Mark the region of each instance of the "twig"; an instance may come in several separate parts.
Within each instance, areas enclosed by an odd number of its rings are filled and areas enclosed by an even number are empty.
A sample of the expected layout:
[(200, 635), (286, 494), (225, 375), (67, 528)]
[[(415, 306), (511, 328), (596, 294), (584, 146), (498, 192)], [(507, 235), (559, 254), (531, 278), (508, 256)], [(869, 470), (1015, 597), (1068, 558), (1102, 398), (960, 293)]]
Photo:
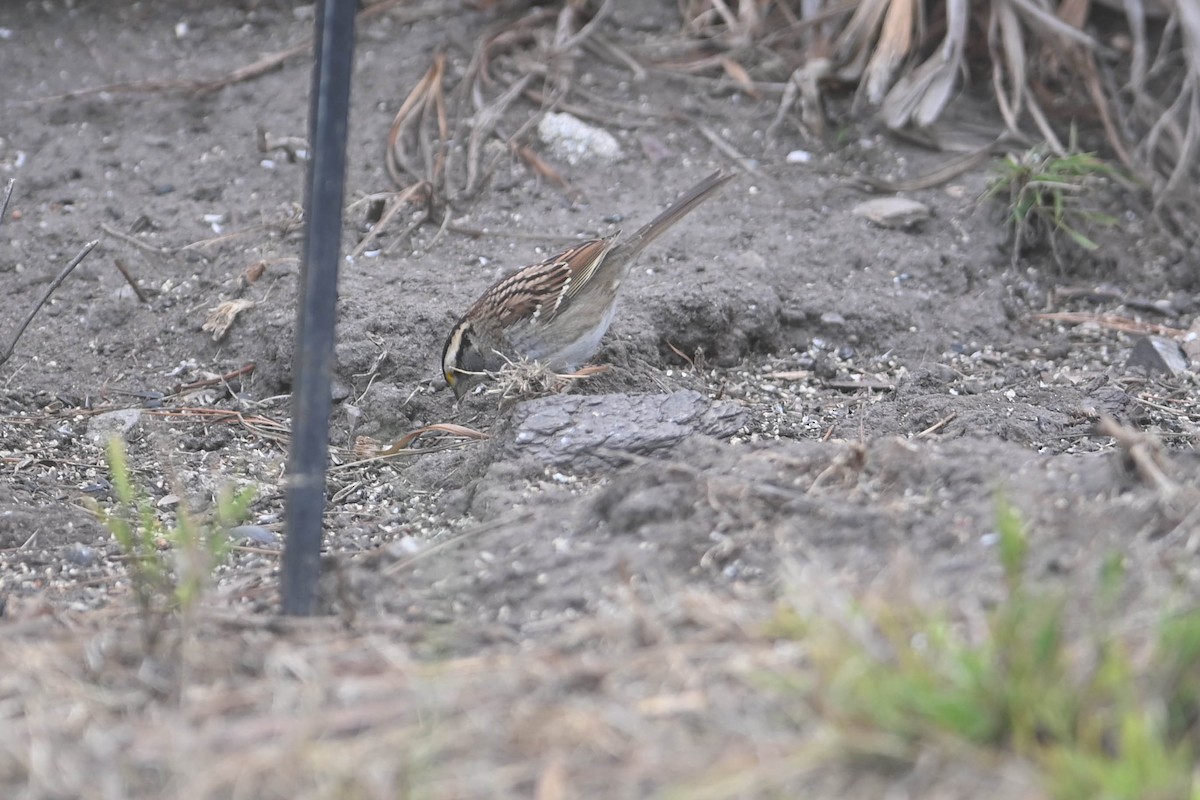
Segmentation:
[(711, 128), (699, 120), (686, 116), (680, 116), (689, 123), (718, 150), (729, 158), (747, 173), (758, 175), (760, 171), (752, 160), (743, 154)]
[(176, 395), (198, 389), (227, 383), (235, 378), (247, 375), (253, 372), (257, 363), (251, 362), (237, 369), (216, 377), (196, 381), (186, 384), (178, 384), (168, 395)]
[(1122, 425), (1108, 414), (1102, 414), (1096, 426), (1097, 434), (1113, 438), (1142, 482), (1155, 490), (1165, 510), (1178, 514), (1182, 514), (1183, 487), (1166, 473), (1162, 443), (1155, 436)]
[(966, 154), (950, 159), (942, 166), (926, 174), (909, 179), (894, 181), (883, 180), (868, 175), (856, 176), (830, 189), (849, 188), (889, 193), (913, 192), (937, 187), (973, 169), (992, 155), (1002, 145), (993, 143)]
[[(384, 212), (378, 220), (351, 253), (351, 257), (356, 258), (366, 251), (399, 212), (405, 208), (413, 205), (415, 200), (419, 199), (422, 194), (427, 198), (432, 196), (432, 183), (421, 181), (406, 188), (397, 193), (392, 195)], [(430, 216), (427, 202), (424, 211), (418, 217), (418, 225)]]
[(957, 413), (955, 412), (944, 417), (936, 422), (932, 425), (918, 433), (914, 438), (924, 438), (931, 435), (947, 425), (957, 417)]
[(851, 391), (863, 389), (874, 391), (894, 391), (896, 387), (895, 383), (869, 379), (860, 381), (856, 380), (849, 380), (838, 379), (826, 381), (824, 385), (828, 388)]
[(236, 410), (207, 407), (189, 407), (181, 409), (147, 409), (145, 413), (156, 416), (183, 419), (198, 419), (206, 421), (205, 424), (229, 423), (236, 422), (252, 434), (286, 444), (289, 439), (287, 426), (270, 418), (257, 415), (249, 415)]
[[(427, 208), (416, 216), (405, 230), (403, 231), (384, 248), (384, 253), (391, 253), (398, 247), (400, 243), (405, 241), (422, 225), (429, 220), (431, 215), (429, 209)], [(432, 248), (434, 242), (440, 235), (440, 231), (430, 243), (430, 248)], [(449, 220), (449, 214), (443, 216), (443, 223)]]
[(259, 233), (269, 228), (269, 222), (268, 224), (256, 225), (240, 230), (228, 232), (217, 236), (204, 239), (189, 243), (178, 248), (178, 252), (187, 252), (226, 242), (234, 239), (252, 234)]
[(130, 286), (136, 295), (139, 301), (143, 303), (149, 303), (148, 299), (121, 259), (114, 257), (114, 265)]
[(51, 283), (39, 301), (35, 304), (22, 323), (18, 327), (8, 347), (0, 356), (0, 365), (4, 364), (11, 356), (18, 341), (36, 314), (47, 301), (51, 295), (65, 280), (78, 265), (98, 244), (98, 240), (93, 240), (85, 245), (81, 251), (67, 265)]
[(15, 179), (10, 179), (6, 185), (2, 199), (0, 199), (0, 225), (2, 225), (6, 215), (9, 202), (15, 186)]
[(1051, 312), (1031, 315), (1031, 319), (1042, 321), (1059, 322), (1067, 324), (1090, 324), (1127, 333), (1148, 335), (1150, 334), (1179, 339), (1187, 334), (1186, 330), (1136, 320), (1109, 314), (1094, 314), (1075, 312)]
[(134, 246), (145, 251), (160, 255), (166, 255), (172, 252), (169, 248), (159, 247), (149, 244), (131, 235), (122, 232), (104, 223), (100, 223), (99, 226), (102, 231), (111, 236)]

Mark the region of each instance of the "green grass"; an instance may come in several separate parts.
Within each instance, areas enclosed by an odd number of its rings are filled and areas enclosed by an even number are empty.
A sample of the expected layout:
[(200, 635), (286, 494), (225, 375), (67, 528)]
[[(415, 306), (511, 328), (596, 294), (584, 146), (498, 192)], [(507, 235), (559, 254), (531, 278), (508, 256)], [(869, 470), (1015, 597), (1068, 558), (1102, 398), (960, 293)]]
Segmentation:
[(1095, 251), (1100, 246), (1087, 234), (1093, 227), (1112, 227), (1118, 222), (1115, 217), (1089, 208), (1087, 203), (1104, 179), (1120, 177), (1117, 171), (1092, 153), (1074, 152), (1074, 137), (1072, 137), (1071, 153), (1063, 156), (1055, 155), (1044, 145), (1035, 147), (1018, 156), (1009, 154), (997, 164), (984, 196), (988, 199), (1004, 198), (1008, 219), (1013, 228), (1012, 260), (1015, 267), (1024, 246), (1048, 243), (1058, 265), (1062, 265), (1059, 241), (1064, 237), (1085, 250)]
[(110, 532), (124, 554), (134, 595), (143, 625), (146, 649), (154, 648), (168, 620), (177, 612), (190, 613), (199, 601), (215, 567), (227, 558), (229, 551), (228, 530), (245, 520), (254, 493), (251, 487), (236, 493), (222, 491), (208, 520), (200, 520), (181, 504), (177, 511), (175, 525), (169, 526), (161, 521), (152, 500), (135, 489), (124, 444), (116, 437), (109, 442), (107, 458), (116, 497), (115, 508), (107, 509), (94, 505), (93, 510)]
[(1096, 582), (1098, 624), (1070, 625), (1064, 597), (1030, 587), (1023, 576), (1028, 542), (1019, 519), (1003, 504), (998, 513), (999, 552), (1008, 594), (987, 616), (984, 635), (973, 640), (943, 617), (900, 602), (855, 609), (852, 624), (809, 618), (786, 606), (771, 624), (769, 634), (805, 643), (813, 675), (785, 683), (802, 692), (811, 710), (836, 728), (848, 759), (869, 756), (912, 761), (932, 747), (952, 759), (975, 753), (981, 764), (1010, 756), (1033, 766), (1048, 796), (1066, 800), (1200, 797), (1200, 610), (1168, 615), (1144, 647), (1110, 632), (1109, 619), (1118, 611), (1117, 596), (1123, 580), (1118, 559), (1109, 559)]

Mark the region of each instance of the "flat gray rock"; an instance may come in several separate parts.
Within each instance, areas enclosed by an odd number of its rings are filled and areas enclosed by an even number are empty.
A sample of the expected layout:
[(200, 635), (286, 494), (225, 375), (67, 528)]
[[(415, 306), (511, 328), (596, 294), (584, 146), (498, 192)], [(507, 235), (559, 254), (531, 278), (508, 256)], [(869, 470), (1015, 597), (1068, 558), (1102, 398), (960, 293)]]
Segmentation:
[(738, 405), (714, 402), (696, 391), (682, 390), (670, 394), (640, 395), (617, 394), (588, 396), (558, 395), (534, 399), (520, 404), (514, 412), (510, 438), (502, 447), (505, 455), (511, 457), (531, 456), (547, 464), (582, 471), (593, 470), (621, 462), (620, 453), (644, 455), (670, 447), (692, 435), (698, 434), (720, 438), (730, 436), (742, 427), (746, 419), (746, 411)]
[(929, 208), (924, 204), (908, 198), (898, 197), (881, 197), (861, 202), (852, 209), (852, 213), (863, 217), (878, 226), (891, 229), (909, 229), (931, 218)]
[(1188, 361), (1181, 346), (1173, 340), (1157, 336), (1146, 336), (1137, 340), (1126, 363), (1126, 369), (1141, 367), (1151, 373), (1160, 372), (1175, 376), (1188, 370)]
[(127, 438), (141, 420), (141, 410), (134, 408), (116, 410), (100, 413), (90, 418), (87, 427), (87, 436), (98, 445), (106, 445), (112, 437)]

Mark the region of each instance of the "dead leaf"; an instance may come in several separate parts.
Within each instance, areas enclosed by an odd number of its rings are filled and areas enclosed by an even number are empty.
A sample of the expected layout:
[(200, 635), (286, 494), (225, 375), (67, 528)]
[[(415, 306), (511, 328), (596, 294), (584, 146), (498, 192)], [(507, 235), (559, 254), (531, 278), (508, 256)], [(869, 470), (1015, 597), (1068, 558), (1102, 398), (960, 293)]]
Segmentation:
[(247, 299), (233, 299), (221, 303), (210, 311), (209, 315), (202, 326), (202, 330), (212, 333), (212, 341), (220, 341), (226, 334), (238, 315), (242, 312), (256, 305), (255, 301)]
[(247, 266), (243, 273), (243, 279), (247, 285), (251, 285), (258, 281), (265, 272), (268, 263), (264, 260), (259, 260)]

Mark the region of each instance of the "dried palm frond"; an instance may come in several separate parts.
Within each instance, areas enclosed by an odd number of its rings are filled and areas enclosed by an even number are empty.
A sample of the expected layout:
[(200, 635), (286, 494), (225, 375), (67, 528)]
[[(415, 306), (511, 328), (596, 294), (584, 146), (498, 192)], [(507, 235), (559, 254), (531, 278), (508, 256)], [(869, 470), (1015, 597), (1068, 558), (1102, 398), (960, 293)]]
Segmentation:
[[(1200, 197), (1194, 197), (1200, 151), (1200, 3), (1195, 0), (894, 0), (691, 0), (680, 4), (686, 31), (721, 49), (753, 33), (746, 20), (753, 20), (764, 33), (753, 42), (760, 58), (767, 52), (799, 66), (783, 89), (783, 99), (770, 131), (773, 136), (796, 102), (805, 101), (804, 130), (820, 135), (824, 125), (811, 112), (822, 107), (820, 93), (845, 82), (856, 87), (856, 101), (878, 108), (881, 119), (892, 129), (930, 126), (939, 119), (954, 96), (978, 70), (980, 53), (990, 62), (990, 89), (1007, 134), (1029, 143), (1044, 141), (1060, 158), (1069, 154), (1064, 142), (1071, 124), (1099, 123), (1111, 154), (1154, 193), (1155, 207), (1187, 240), (1200, 241)], [(746, 74), (755, 75), (744, 46), (736, 60)], [(1126, 29), (1113, 32), (1114, 11), (1125, 13)], [(723, 62), (721, 55), (709, 56), (703, 67), (713, 70)], [(829, 63), (816, 74), (808, 66), (824, 59)]]
[[(472, 200), (487, 183), (502, 159), (516, 157), (559, 186), (574, 200), (579, 194), (526, 144), (527, 136), (540, 119), (564, 101), (572, 88), (575, 60), (614, 7), (612, 0), (603, 0), (589, 12), (587, 0), (567, 0), (558, 8), (539, 8), (524, 14), (505, 17), (485, 32), (473, 46), (469, 62), (457, 80), (451, 77), (445, 52), (435, 54), (426, 72), (410, 89), (395, 114), (386, 139), (385, 166), (395, 188), (388, 195), (372, 195), (371, 202), (384, 209), (373, 218), (371, 230), (353, 252), (362, 254), (401, 212), (413, 211), (408, 227), (390, 243), (392, 248), (429, 220), (448, 226), (447, 206)], [(507, 130), (504, 122), (521, 99), (533, 100), (535, 107)]]
[(883, 102), (882, 113), (889, 127), (898, 128), (914, 122), (919, 128), (929, 125), (939, 116), (950, 98), (958, 77), (965, 72), (964, 55), (967, 37), (968, 7), (967, 0), (946, 0), (946, 34), (937, 51), (924, 62), (897, 81)]
[(857, 6), (853, 14), (845, 25), (837, 39), (834, 59), (840, 66), (838, 78), (856, 83), (864, 73), (881, 26), (891, 0), (863, 0)]
[(914, 42), (922, 39), (921, 3), (917, 0), (892, 0), (884, 18), (880, 35), (866, 68), (862, 85), (869, 103), (878, 104), (885, 95), (892, 84), (896, 71), (910, 55)]

